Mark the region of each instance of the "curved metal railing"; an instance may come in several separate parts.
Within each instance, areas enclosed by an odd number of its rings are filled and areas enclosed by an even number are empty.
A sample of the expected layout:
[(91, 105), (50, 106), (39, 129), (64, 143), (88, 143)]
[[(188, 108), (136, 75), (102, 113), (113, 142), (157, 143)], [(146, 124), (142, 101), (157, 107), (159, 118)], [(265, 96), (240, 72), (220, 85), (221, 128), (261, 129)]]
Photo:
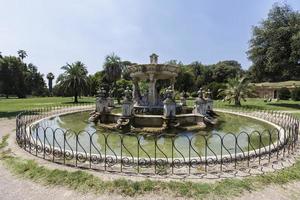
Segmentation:
[[(179, 134), (175, 135), (165, 134), (147, 136), (149, 140), (153, 143), (150, 150), (145, 146), (143, 141), (146, 136), (141, 134), (130, 134), (93, 132), (83, 131), (76, 132), (59, 128), (55, 129), (40, 126), (38, 122), (48, 117), (58, 116), (64, 114), (85, 111), (94, 109), (94, 104), (83, 104), (76, 106), (63, 106), (38, 109), (22, 112), (16, 118), (16, 139), (19, 146), (30, 153), (36, 156), (50, 161), (72, 166), (97, 170), (128, 173), (160, 175), (192, 175), (200, 177), (208, 173), (224, 173), (226, 172), (236, 174), (240, 171), (249, 173), (249, 169), (258, 169), (265, 166), (272, 165), (272, 166), (295, 152), (298, 139), (299, 129), (299, 120), (287, 113), (270, 111), (244, 109), (222, 110), (217, 111), (258, 119), (273, 125), (274, 129), (261, 132), (257, 131), (250, 132), (230, 133), (223, 135), (214, 133), (209, 135), (194, 134), (190, 137)], [(161, 144), (161, 140), (168, 140), (170, 143), (168, 150)], [(213, 145), (208, 141), (212, 136), (218, 145)], [(176, 142), (178, 138), (186, 142), (181, 146)], [(202, 147), (200, 150), (195, 141), (201, 142)]]

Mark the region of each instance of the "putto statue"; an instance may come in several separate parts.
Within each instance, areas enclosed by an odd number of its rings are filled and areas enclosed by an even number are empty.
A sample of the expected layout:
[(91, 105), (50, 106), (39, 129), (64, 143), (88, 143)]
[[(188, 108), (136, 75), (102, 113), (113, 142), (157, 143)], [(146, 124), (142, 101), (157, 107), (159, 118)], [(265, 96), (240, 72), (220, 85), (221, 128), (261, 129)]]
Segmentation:
[[(201, 88), (200, 88), (197, 93), (198, 93), (198, 97), (196, 98), (194, 108), (193, 113), (196, 114), (204, 116), (204, 121), (207, 123), (211, 124), (215, 124), (216, 122), (215, 118), (217, 115), (213, 110), (213, 101), (211, 97), (211, 91), (208, 89), (205, 93), (204, 90)], [(206, 94), (206, 98), (204, 97), (204, 93)]]
[(91, 112), (90, 115), (89, 121), (104, 123), (108, 121), (107, 116), (110, 112), (108, 99), (107, 98), (107, 94), (106, 90), (102, 87), (101, 87), (98, 92), (96, 99), (96, 107), (95, 111)]

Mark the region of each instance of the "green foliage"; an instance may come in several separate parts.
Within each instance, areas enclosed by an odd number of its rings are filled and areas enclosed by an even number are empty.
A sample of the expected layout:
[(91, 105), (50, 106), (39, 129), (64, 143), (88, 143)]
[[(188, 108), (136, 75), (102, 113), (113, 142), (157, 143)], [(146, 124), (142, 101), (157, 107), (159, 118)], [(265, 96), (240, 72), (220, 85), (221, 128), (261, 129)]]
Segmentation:
[(250, 69), (250, 74), (252, 79), (257, 82), (270, 81), (300, 80), (300, 66), (299, 62), (300, 58), (300, 13), (291, 9), (288, 5), (283, 5), (275, 4), (271, 10), (269, 11), (268, 18), (264, 20), (257, 26), (253, 27), (253, 34), (248, 52), (249, 59), (253, 62), (253, 66)]
[(129, 72), (127, 70), (129, 66), (133, 64), (134, 63), (132, 63), (129, 61), (122, 61), (122, 78), (126, 80), (131, 80), (131, 78)]
[(115, 83), (115, 82), (121, 78), (122, 69), (122, 65), (121, 58), (115, 54), (113, 53), (110, 55), (106, 56), (104, 64), (104, 68), (106, 75), (106, 77), (107, 81)]
[(8, 141), (7, 141), (9, 137), (9, 135), (5, 135), (1, 138), (3, 139), (0, 141), (0, 150), (1, 150), (7, 146), (8, 146)]
[(0, 58), (0, 93), (5, 94), (8, 99), (8, 95), (16, 95), (20, 98), (24, 98), (27, 95), (41, 96), (45, 96), (47, 93), (46, 85), (42, 74), (38, 72), (37, 67), (30, 63), (28, 64), (24, 63), (21, 58), (25, 58), (27, 56), (26, 52), (20, 52), (20, 58), (13, 56), (5, 56)]
[(53, 94), (53, 79), (56, 77), (52, 74), (54, 73), (49, 72), (51, 73), (48, 73), (46, 79), (47, 77), (48, 81), (49, 95), (52, 96)]
[[(30, 110), (32, 109), (49, 107), (56, 106), (70, 105), (73, 103), (73, 99), (70, 97), (35, 97), (33, 98), (20, 99), (16, 98), (10, 98), (8, 99), (0, 98), (0, 118), (3, 117), (15, 117), (18, 113), (26, 110)], [(89, 97), (81, 97), (81, 102), (90, 102), (94, 103), (95, 102), (95, 98)]]
[(242, 74), (243, 72), (241, 68), (241, 64), (236, 61), (230, 60), (232, 61), (222, 61), (212, 66), (212, 78), (215, 82), (222, 83), (227, 80), (230, 79), (234, 78), (237, 76), (243, 75)]
[(246, 100), (246, 98), (255, 96), (253, 87), (249, 85), (249, 81), (244, 77), (245, 78), (241, 78), (235, 77), (237, 78), (229, 79), (227, 84), (226, 85), (226, 89), (220, 91), (220, 95), (223, 96), (224, 96), (224, 101), (228, 101), (230, 104), (233, 100), (235, 106), (241, 106), (241, 100), (247, 101)]
[(215, 99), (220, 99), (224, 98), (223, 96), (219, 94), (222, 89), (223, 91), (226, 87), (226, 85), (224, 83), (212, 82), (210, 83), (205, 87), (211, 90), (210, 91), (212, 92), (212, 98)]
[(300, 88), (297, 88), (293, 90), (291, 94), (291, 96), (292, 100), (296, 101), (300, 101)]
[(277, 92), (279, 92), (279, 96), (278, 94), (279, 99), (283, 100), (287, 100), (291, 98), (291, 92), (286, 88), (282, 88)]
[(113, 95), (118, 101), (119, 104), (121, 102), (119, 101), (123, 98), (125, 89), (128, 87), (131, 88), (132, 82), (124, 79), (122, 79), (117, 81), (115, 86), (113, 89), (112, 87)]
[(78, 96), (84, 94), (84, 93), (88, 88), (88, 83), (87, 70), (84, 64), (79, 61), (76, 62), (71, 64), (67, 64), (67, 65), (60, 68), (66, 71), (58, 77), (57, 82), (58, 87), (60, 87), (66, 92), (71, 92), (74, 97), (74, 102), (78, 104)]
[(27, 71), (28, 71), (25, 76), (25, 81), (27, 92), (27, 94), (30, 94), (34, 96), (47, 96), (48, 92), (47, 87), (46, 89), (46, 84), (41, 73), (39, 73), (36, 66), (30, 63), (27, 66)]
[(24, 58), (26, 58), (28, 56), (25, 50), (18, 50), (18, 52), (17, 52), (19, 56), (19, 59), (20, 57), (23, 62)]
[(193, 96), (195, 99), (198, 95), (199, 94), (195, 91), (190, 94), (192, 98)]
[(176, 79), (175, 85), (175, 89), (181, 92), (184, 91), (193, 91), (194, 87), (195, 77), (191, 71), (186, 67), (184, 67), (182, 66), (180, 71)]

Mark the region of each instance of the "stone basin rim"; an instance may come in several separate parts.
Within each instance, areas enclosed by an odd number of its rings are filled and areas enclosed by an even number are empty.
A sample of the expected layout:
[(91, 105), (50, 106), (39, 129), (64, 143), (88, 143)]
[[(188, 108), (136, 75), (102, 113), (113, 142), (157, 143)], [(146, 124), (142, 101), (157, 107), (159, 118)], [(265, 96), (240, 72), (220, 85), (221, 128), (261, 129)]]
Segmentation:
[[(205, 158), (194, 157), (186, 158), (178, 157), (174, 157), (172, 161), (176, 160), (184, 163), (188, 163), (193, 160), (201, 163), (206, 162), (221, 162), (228, 161), (228, 159), (234, 159), (236, 158), (241, 159), (245, 159), (250, 157), (263, 155), (271, 152), (275, 149), (281, 148), (285, 143), (288, 138), (289, 137), (285, 138), (284, 133), (284, 128), (274, 123), (261, 118), (256, 117), (248, 115), (245, 113), (240, 113), (224, 110), (218, 109), (217, 112), (221, 112), (246, 117), (261, 121), (269, 124), (276, 128), (279, 132), (279, 139), (273, 144), (266, 146), (262, 147), (262, 148), (249, 151), (242, 152), (234, 154), (230, 154), (211, 156), (202, 156)], [(93, 108), (84, 108), (86, 109), (74, 110), (70, 111), (52, 115), (45, 117), (31, 123), (25, 130), (29, 132), (29, 127), (33, 126), (46, 119), (69, 114), (93, 110)], [(137, 162), (141, 160), (146, 160), (149, 162), (155, 162), (155, 158), (151, 157), (150, 159), (146, 157), (129, 157), (133, 158), (133, 162)], [(88, 158), (94, 156), (98, 156), (101, 154), (93, 154), (85, 153), (81, 151), (73, 151), (73, 155), (80, 154), (86, 154)], [(106, 155), (106, 157), (112, 157), (116, 158), (116, 161), (120, 161), (124, 158), (129, 156), (124, 156)], [(170, 164), (172, 163), (171, 158), (167, 159), (163, 157), (156, 157), (156, 161), (158, 160), (162, 160)], [(36, 142), (36, 139), (31, 137), (32, 142)], [(72, 154), (72, 151), (66, 150), (64, 151)], [(49, 144), (44, 146), (49, 148)], [(59, 150), (59, 148), (54, 148), (55, 150)], [(91, 133), (85, 132), (89, 134)], [(256, 153), (259, 152), (259, 154)]]

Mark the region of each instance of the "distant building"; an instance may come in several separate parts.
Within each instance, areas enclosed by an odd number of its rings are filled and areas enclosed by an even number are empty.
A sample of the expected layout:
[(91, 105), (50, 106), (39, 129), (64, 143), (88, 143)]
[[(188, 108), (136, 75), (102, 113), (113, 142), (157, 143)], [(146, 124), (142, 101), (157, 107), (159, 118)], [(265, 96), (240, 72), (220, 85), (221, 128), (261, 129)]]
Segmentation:
[(282, 88), (286, 88), (290, 90), (292, 92), (295, 88), (299, 87), (300, 89), (300, 81), (287, 81), (283, 82), (270, 82), (254, 83), (255, 90), (259, 98), (267, 98), (278, 99), (279, 91)]

